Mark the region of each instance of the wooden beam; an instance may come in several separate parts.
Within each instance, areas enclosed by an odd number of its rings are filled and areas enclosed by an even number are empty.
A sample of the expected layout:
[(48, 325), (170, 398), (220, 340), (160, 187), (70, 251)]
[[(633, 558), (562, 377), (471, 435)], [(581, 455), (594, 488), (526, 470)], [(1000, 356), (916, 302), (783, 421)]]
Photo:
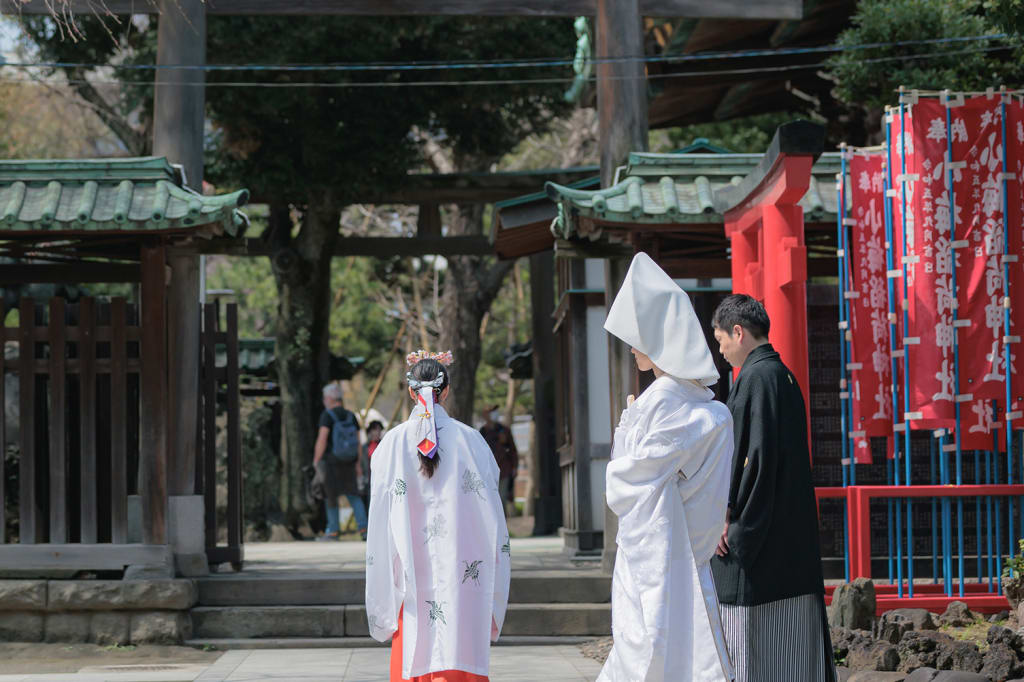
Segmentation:
[(97, 282), (108, 283), (139, 282), (141, 277), (139, 265), (133, 264), (93, 263), (73, 264), (30, 264), (3, 265), (0, 269), (0, 285), (38, 283), (92, 283)]
[[(334, 257), (361, 256), (377, 257), (438, 255), (442, 256), (465, 255), (494, 255), (494, 246), (484, 236), (454, 236), (450, 237), (341, 237), (336, 240)], [(212, 254), (255, 257), (272, 255), (269, 245), (259, 239), (215, 239), (207, 241), (199, 241), (169, 249), (172, 255), (187, 253)]]
[(47, 544), (12, 545), (0, 545), (0, 569), (16, 569), (20, 571), (44, 571), (58, 569), (97, 570), (121, 570), (130, 565), (147, 566), (163, 566), (172, 563), (168, 547), (139, 544)]
[[(489, 0), (209, 0), (207, 13), (211, 15), (358, 15), (373, 16), (434, 15), (570, 17), (583, 15), (596, 16), (598, 0)], [(639, 7), (644, 16), (667, 17), (705, 17), (755, 19), (801, 19), (802, 0), (674, 0), (640, 0)], [(109, 12), (113, 14), (157, 14), (159, 9), (153, 0), (104, 0), (103, 4), (92, 0), (70, 0), (70, 10), (76, 13)], [(50, 14), (46, 0), (0, 0), (0, 14)]]
[[(643, 63), (632, 61), (598, 63), (596, 67), (601, 177), (601, 187), (612, 186), (617, 166), (623, 163), (631, 151), (648, 151), (648, 115), (647, 82)], [(598, 0), (596, 28), (596, 54), (613, 58), (624, 58), (644, 54), (644, 37), (639, 0)]]

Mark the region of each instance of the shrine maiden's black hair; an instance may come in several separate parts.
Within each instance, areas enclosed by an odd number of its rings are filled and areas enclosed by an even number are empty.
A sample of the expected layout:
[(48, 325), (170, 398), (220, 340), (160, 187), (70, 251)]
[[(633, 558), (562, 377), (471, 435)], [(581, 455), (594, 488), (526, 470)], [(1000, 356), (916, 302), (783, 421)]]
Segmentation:
[(712, 319), (712, 327), (732, 335), (732, 330), (736, 324), (748, 330), (756, 340), (767, 339), (770, 328), (770, 320), (762, 304), (751, 296), (744, 294), (732, 294), (723, 299), (714, 312)]
[[(439, 402), (441, 394), (449, 385), (449, 377), (448, 370), (439, 362), (432, 358), (424, 358), (415, 363), (409, 372), (413, 378), (423, 382), (431, 382), (441, 375), (442, 379), (441, 385), (433, 389), (435, 402)], [(421, 454), (419, 456), (421, 462), (420, 471), (428, 478), (432, 478), (440, 459), (440, 454), (438, 450), (431, 459)]]

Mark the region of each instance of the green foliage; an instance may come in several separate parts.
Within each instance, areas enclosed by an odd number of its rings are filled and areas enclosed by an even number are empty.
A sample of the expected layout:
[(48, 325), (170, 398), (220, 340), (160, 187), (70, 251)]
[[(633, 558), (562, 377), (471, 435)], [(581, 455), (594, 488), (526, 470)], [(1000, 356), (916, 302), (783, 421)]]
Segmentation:
[(1003, 576), (1008, 577), (1012, 575), (1019, 577), (1024, 577), (1024, 538), (1018, 540), (1018, 551), (1014, 556), (1009, 558), (1004, 561), (1003, 570)]
[[(497, 404), (504, 410), (508, 388), (507, 380), (509, 371), (505, 363), (504, 352), (513, 344), (526, 342), (532, 335), (529, 296), (529, 274), (524, 262), (518, 265), (520, 281), (518, 292), (514, 275), (508, 275), (502, 289), (492, 304), (486, 329), (482, 339), (482, 358), (476, 375), (475, 412), (478, 413), (487, 407)], [(517, 413), (531, 413), (533, 404), (532, 382), (522, 382), (516, 400)]]
[[(1015, 81), (1020, 72), (1017, 60), (1009, 58), (1007, 52), (968, 51), (982, 47), (1000, 45), (999, 41), (972, 41), (967, 43), (906, 45), (853, 50), (839, 53), (828, 60), (829, 70), (836, 83), (835, 96), (845, 104), (879, 107), (896, 102), (896, 89), (901, 85), (911, 88), (931, 90), (979, 90)], [(999, 32), (990, 19), (980, 13), (978, 0), (861, 0), (852, 21), (853, 26), (838, 36), (837, 44), (847, 46), (874, 43), (987, 35)], [(891, 58), (922, 55), (914, 59)], [(880, 62), (869, 61), (876, 59), (892, 59)]]
[(1024, 35), (1024, 0), (985, 0), (983, 6), (987, 17), (1003, 31), (1018, 36)]
[(712, 144), (736, 153), (763, 153), (770, 143), (778, 127), (784, 123), (803, 117), (800, 113), (774, 112), (729, 120), (697, 124), (669, 129), (664, 136), (652, 136), (652, 151), (669, 152), (686, 147), (699, 138), (705, 138)]
[(266, 404), (256, 404), (249, 403), (244, 406), (248, 414), (243, 414), (242, 445), (245, 456), (245, 468), (243, 476), (243, 517), (250, 528), (259, 535), (267, 538), (273, 517), (281, 512), (280, 504), (277, 498), (281, 466), (278, 444), (280, 440), (279, 427), (275, 428), (272, 407)]

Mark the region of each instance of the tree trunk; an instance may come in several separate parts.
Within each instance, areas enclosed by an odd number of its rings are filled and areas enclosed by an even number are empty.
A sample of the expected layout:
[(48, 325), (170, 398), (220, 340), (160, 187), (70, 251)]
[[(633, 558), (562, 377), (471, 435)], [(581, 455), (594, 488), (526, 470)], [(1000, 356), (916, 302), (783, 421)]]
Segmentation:
[(335, 205), (329, 192), (309, 197), (309, 208), (303, 216), (301, 230), (293, 237), (288, 205), (272, 205), (267, 237), (272, 246), (272, 264), (278, 295), (276, 343), (275, 357), (283, 407), (282, 418), (288, 438), (283, 448), (281, 499), (289, 526), (295, 529), (301, 524), (301, 513), (307, 510), (304, 493), (303, 467), (312, 463), (318, 417), (322, 409), (321, 388), (329, 379), (329, 354), (330, 278), (331, 259), (338, 233), (341, 209)]
[[(448, 269), (443, 296), (440, 350), (452, 350), (455, 360), (450, 369), (451, 391), (448, 406), (451, 416), (465, 423), (471, 423), (474, 414), (475, 384), (476, 373), (481, 357), (481, 322), (501, 288), (504, 278), (514, 265), (514, 261), (496, 261), (491, 257), (471, 256), (452, 256), (447, 259)], [(479, 234), (482, 230), (483, 206), (459, 206), (452, 220), (452, 232), (456, 234)]]

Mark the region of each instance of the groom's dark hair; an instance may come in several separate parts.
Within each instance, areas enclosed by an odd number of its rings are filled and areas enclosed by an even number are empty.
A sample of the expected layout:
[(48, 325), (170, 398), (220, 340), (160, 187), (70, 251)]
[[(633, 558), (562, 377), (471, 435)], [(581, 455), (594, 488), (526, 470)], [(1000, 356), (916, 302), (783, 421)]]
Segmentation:
[(714, 312), (712, 319), (712, 327), (727, 333), (731, 336), (735, 325), (739, 325), (749, 331), (754, 338), (759, 340), (767, 338), (770, 330), (770, 320), (762, 304), (751, 296), (744, 294), (732, 294), (723, 299)]

